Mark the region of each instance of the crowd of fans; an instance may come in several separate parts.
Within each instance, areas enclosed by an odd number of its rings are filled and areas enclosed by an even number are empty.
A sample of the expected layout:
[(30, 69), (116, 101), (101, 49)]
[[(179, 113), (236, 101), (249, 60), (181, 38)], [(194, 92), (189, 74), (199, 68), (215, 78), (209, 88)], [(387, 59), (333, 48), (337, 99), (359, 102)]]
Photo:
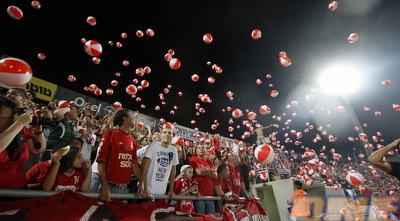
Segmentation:
[[(35, 92), (26, 92), (19, 88), (12, 88), (0, 97), (0, 188), (11, 189), (37, 189), (58, 191), (64, 190), (100, 192), (102, 182), (99, 175), (102, 171), (98, 165), (104, 162), (96, 160), (103, 135), (110, 131), (123, 127), (128, 127), (127, 134), (135, 139), (137, 147), (137, 162), (133, 161), (140, 168), (142, 164), (149, 165), (151, 160), (147, 148), (154, 148), (153, 142), (162, 142), (162, 128), (154, 128), (137, 121), (138, 111), (130, 111), (133, 121), (132, 125), (123, 123), (116, 125), (114, 117), (119, 110), (109, 112), (104, 117), (93, 111), (89, 102), (79, 108), (66, 101), (50, 102), (45, 104), (35, 103)], [(174, 167), (175, 187), (168, 186), (167, 191), (159, 190), (164, 194), (172, 191), (176, 195), (221, 196), (221, 202), (196, 200), (183, 200), (176, 202), (178, 206), (188, 211), (206, 214), (220, 211), (222, 202), (231, 199), (238, 200), (239, 196), (249, 197), (250, 183), (272, 181), (273, 175), (265, 178), (260, 171), (267, 170), (268, 165), (261, 164), (254, 158), (251, 145), (239, 141), (228, 147), (222, 147), (219, 135), (203, 134), (199, 140), (185, 140), (175, 136), (171, 143), (176, 149), (178, 163)], [(347, 194), (396, 194), (400, 189), (398, 180), (364, 162), (360, 164), (349, 162), (340, 166), (333, 162), (329, 163), (312, 155), (299, 160), (291, 159), (291, 177), (301, 180), (307, 185), (312, 185), (312, 182), (322, 182), (333, 188), (341, 188), (348, 189)], [(129, 182), (125, 187), (119, 184), (114, 187), (127, 189), (132, 193), (142, 192), (137, 187), (141, 185), (141, 174), (132, 174)], [(363, 184), (355, 187), (346, 181), (346, 173), (353, 170), (362, 173), (365, 180)], [(69, 182), (72, 176), (75, 180), (74, 184)], [(256, 133), (259, 141), (262, 133)]]

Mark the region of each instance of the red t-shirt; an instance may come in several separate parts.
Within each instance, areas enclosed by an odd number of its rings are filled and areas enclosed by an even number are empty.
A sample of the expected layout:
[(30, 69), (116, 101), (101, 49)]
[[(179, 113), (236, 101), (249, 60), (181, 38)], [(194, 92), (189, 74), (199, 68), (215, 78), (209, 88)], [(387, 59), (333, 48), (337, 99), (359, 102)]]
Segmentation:
[(41, 162), (36, 164), (30, 169), (25, 174), (28, 185), (29, 184), (43, 183), (43, 181), (47, 174), (47, 171), (50, 169), (51, 165), (48, 160), (44, 162)]
[(132, 164), (138, 164), (136, 150), (137, 149), (136, 140), (130, 135), (126, 133), (120, 129), (105, 132), (102, 137), (101, 142), (99, 145), (100, 150), (96, 161), (99, 163), (105, 163), (105, 167), (107, 174), (107, 180), (116, 184), (129, 183), (132, 172)]
[[(213, 196), (214, 194), (213, 184), (213, 180), (211, 177), (207, 176), (199, 176), (196, 174), (193, 176), (196, 178), (192, 179), (197, 182), (198, 182), (198, 186), (199, 192), (202, 196)], [(215, 168), (212, 162), (208, 159), (204, 159), (200, 158), (197, 156), (193, 156), (190, 160), (190, 165), (193, 167), (194, 171), (198, 168), (211, 168), (215, 170)]]
[(213, 140), (215, 150), (221, 152), (221, 148), (220, 139), (218, 137), (214, 137)]
[(216, 186), (221, 186), (221, 190), (225, 193), (229, 192), (230, 191), (231, 191), (229, 187), (226, 179), (222, 179), (222, 181), (220, 177), (219, 174), (217, 179), (213, 179), (213, 185)]
[[(34, 133), (26, 128), (22, 128), (21, 133), (26, 137), (22, 145), (22, 152), (18, 160), (10, 160), (8, 156), (8, 152), (5, 150), (0, 153), (0, 188), (7, 189), (19, 189), (24, 188), (27, 184), (25, 176), (25, 172), (23, 166), (29, 157), (29, 149), (28, 145), (26, 141), (34, 137)], [(14, 153), (15, 155), (18, 151), (18, 147)]]
[[(175, 184), (175, 188), (174, 191), (177, 195), (185, 191), (191, 187), (191, 184), (189, 180), (182, 178), (181, 178), (177, 180)], [(182, 209), (182, 210), (190, 212), (195, 213), (194, 205), (192, 200), (179, 200), (176, 204), (180, 206), (178, 207)], [(188, 193), (187, 195), (189, 195)]]
[(68, 190), (75, 191), (79, 191), (82, 184), (86, 176), (86, 175), (83, 170), (79, 169), (75, 169), (74, 173), (72, 174), (68, 174), (65, 172), (59, 172), (57, 175), (53, 189), (55, 191), (63, 191)]
[(227, 166), (229, 170), (229, 176), (232, 190), (235, 194), (240, 196), (241, 188), (241, 184), (243, 180), (242, 176), (241, 175), (240, 170), (237, 168), (233, 168), (232, 165), (228, 164), (227, 165)]

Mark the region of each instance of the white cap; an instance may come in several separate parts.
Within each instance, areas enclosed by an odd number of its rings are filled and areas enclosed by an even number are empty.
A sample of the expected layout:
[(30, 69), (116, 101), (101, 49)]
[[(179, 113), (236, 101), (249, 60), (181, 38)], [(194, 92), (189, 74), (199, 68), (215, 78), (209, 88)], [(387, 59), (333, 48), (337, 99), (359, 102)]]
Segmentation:
[(183, 165), (180, 170), (180, 173), (182, 173), (186, 168), (191, 167), (190, 165)]

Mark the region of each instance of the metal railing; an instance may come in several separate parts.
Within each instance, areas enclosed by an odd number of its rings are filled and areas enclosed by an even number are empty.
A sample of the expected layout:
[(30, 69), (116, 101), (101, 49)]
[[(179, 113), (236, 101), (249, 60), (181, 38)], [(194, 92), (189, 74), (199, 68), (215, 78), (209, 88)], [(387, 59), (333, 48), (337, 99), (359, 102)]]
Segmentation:
[[(26, 190), (4, 189), (0, 189), (0, 197), (27, 198), (48, 197), (59, 193), (61, 192), (55, 191), (48, 191), (48, 192), (40, 190)], [(194, 200), (211, 200), (215, 201), (217, 200), (221, 200), (221, 197), (215, 196), (194, 196), (180, 195), (176, 195), (173, 199), (181, 200), (185, 199)], [(146, 199), (148, 198), (138, 197), (131, 193), (125, 194), (119, 194), (111, 193), (110, 198), (113, 199), (121, 199), (125, 200), (130, 199)], [(94, 198), (100, 198), (99, 193), (79, 192), (81, 194), (87, 197)], [(154, 199), (171, 199), (166, 195), (157, 194), (153, 195)], [(241, 200), (247, 199), (243, 197), (238, 198)], [(233, 199), (228, 199), (228, 201), (233, 201)]]

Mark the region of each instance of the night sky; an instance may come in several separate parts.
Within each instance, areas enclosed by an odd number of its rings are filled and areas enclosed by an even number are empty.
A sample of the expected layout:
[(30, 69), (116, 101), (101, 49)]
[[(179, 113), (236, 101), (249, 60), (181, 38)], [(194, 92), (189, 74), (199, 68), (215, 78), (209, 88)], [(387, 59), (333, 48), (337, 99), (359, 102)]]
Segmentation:
[[(318, 152), (325, 144), (327, 153), (332, 148), (346, 157), (363, 152), (364, 144), (359, 141), (359, 133), (365, 133), (373, 146), (385, 145), (400, 136), (399, 112), (393, 109), (393, 104), (400, 103), (400, 43), (399, 39), (400, 5), (399, 0), (354, 0), (338, 1), (338, 8), (332, 12), (328, 7), (330, 1), (318, 0), (291, 1), (287, 0), (227, 1), (103, 1), (40, 1), (41, 9), (34, 9), (29, 1), (1, 0), (0, 5), (0, 54), (20, 58), (31, 65), (34, 76), (110, 103), (118, 101), (126, 108), (192, 128), (197, 127), (201, 131), (242, 140), (242, 135), (249, 130), (242, 122), (248, 120), (254, 128), (257, 122), (263, 125), (276, 124), (277, 128), (264, 130), (265, 134), (278, 131), (278, 142), (288, 150), (310, 147)], [(318, 77), (321, 71), (333, 65), (350, 65), (361, 73), (361, 87), (350, 96), (327, 95), (319, 88)], [(85, 52), (82, 39), (98, 41), (102, 45), (101, 64), (94, 64), (91, 56)], [(148, 80), (150, 86), (138, 92), (136, 96), (141, 98), (140, 103), (126, 93), (124, 88), (135, 80)], [(181, 61), (181, 67), (173, 71), (164, 57), (170, 48), (176, 52), (173, 56)], [(12, 19), (7, 13), (7, 7), (13, 5), (19, 7), (25, 16), (19, 20)], [(284, 50), (293, 63), (287, 67), (281, 67), (278, 54)], [(91, 84), (95, 84), (104, 92), (99, 96), (83, 89)], [(233, 119), (233, 124), (228, 124), (233, 112), (228, 109), (241, 109), (244, 116)], [(152, 72), (140, 77), (135, 74), (137, 68), (149, 66)], [(260, 105), (266, 105), (271, 109), (271, 114), (263, 115), (259, 112)], [(214, 40), (209, 44), (203, 43), (203, 36), (209, 32)], [(259, 29), (263, 35), (257, 40), (250, 35), (254, 29)], [(350, 44), (348, 38), (351, 33), (358, 33), (359, 40)], [(198, 98), (200, 94), (208, 94), (212, 101), (204, 103)], [(246, 116), (249, 110), (257, 114), (256, 121), (251, 122)], [(89, 15), (97, 19), (96, 25), (92, 26), (85, 21)], [(199, 103), (206, 112), (196, 115), (195, 103)], [(193, 82), (190, 77), (194, 74), (200, 75), (199, 81)], [(107, 88), (113, 88), (114, 93), (111, 97), (105, 93)], [(150, 28), (154, 31), (154, 36), (148, 37), (145, 32)], [(68, 82), (68, 75), (76, 76), (76, 82)], [(256, 137), (252, 136), (242, 141), (253, 143)], [(145, 33), (141, 39), (136, 36), (138, 29)], [(210, 75), (216, 79), (212, 85), (207, 82)], [(278, 90), (277, 98), (270, 95), (271, 90)], [(232, 101), (225, 95), (229, 90), (233, 93)], [(37, 59), (40, 52), (47, 56), (44, 60)], [(211, 68), (215, 64), (221, 68), (219, 73)], [(111, 86), (111, 80), (118, 80), (119, 86)], [(382, 85), (383, 80), (390, 80), (390, 85)], [(216, 130), (211, 129), (211, 124), (219, 124)], [(123, 66), (123, 60), (129, 60), (129, 66)], [(164, 106), (159, 97), (160, 92), (164, 97)], [(169, 94), (163, 91), (170, 84)], [(120, 33), (127, 33), (127, 38), (123, 39)], [(298, 132), (302, 133), (302, 138), (295, 138)], [(228, 131), (229, 126), (235, 128), (233, 132)], [(122, 44), (121, 48), (116, 47), (118, 41)], [(329, 141), (329, 134), (336, 142)], [(121, 76), (117, 77), (115, 72), (120, 72)], [(345, 111), (338, 111), (340, 105)], [(371, 111), (364, 111), (366, 105)], [(319, 135), (321, 140), (313, 140)], [(263, 83), (257, 84), (257, 78)]]

